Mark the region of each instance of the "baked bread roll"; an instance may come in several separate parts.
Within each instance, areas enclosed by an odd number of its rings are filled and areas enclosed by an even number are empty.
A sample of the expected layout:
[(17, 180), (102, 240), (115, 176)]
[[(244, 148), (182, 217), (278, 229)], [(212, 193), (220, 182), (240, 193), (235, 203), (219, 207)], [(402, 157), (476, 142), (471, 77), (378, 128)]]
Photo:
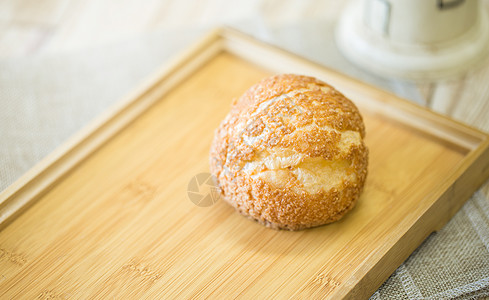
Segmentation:
[(348, 99), (328, 84), (311, 77), (288, 74), (269, 77), (254, 85), (232, 104), (231, 110), (216, 130), (210, 153), (210, 166), (212, 174), (216, 177), (223, 198), (241, 213), (269, 227), (279, 229), (298, 230), (326, 224), (338, 220), (354, 207), (362, 191), (367, 176), (368, 150), (363, 140), (365, 136), (365, 127), (361, 116), (356, 106)]

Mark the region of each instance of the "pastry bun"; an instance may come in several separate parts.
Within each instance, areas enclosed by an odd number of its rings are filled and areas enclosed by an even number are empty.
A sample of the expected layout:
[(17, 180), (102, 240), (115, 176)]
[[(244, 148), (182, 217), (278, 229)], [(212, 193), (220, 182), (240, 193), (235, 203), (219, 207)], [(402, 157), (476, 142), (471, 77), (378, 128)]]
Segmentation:
[(241, 213), (269, 227), (279, 229), (298, 230), (326, 224), (338, 220), (354, 207), (362, 191), (367, 176), (368, 150), (363, 140), (365, 136), (365, 129), (361, 114), (353, 103), (330, 85), (312, 77), (289, 74), (284, 74), (266, 78), (250, 88), (238, 99), (233, 102), (231, 109), (216, 131), (210, 153), (210, 166), (212, 174), (216, 177), (223, 198)]

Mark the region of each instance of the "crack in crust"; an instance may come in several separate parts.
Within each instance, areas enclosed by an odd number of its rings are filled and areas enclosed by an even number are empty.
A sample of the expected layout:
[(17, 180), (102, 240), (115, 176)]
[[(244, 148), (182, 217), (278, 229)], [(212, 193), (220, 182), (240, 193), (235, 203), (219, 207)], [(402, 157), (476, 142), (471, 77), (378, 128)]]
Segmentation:
[(230, 111), (217, 130), (211, 147), (210, 160), (211, 171), (216, 177), (224, 199), (233, 206), (242, 214), (272, 228), (298, 230), (330, 223), (339, 219), (353, 208), (361, 193), (367, 176), (368, 150), (363, 141), (365, 134), (365, 127), (359, 111), (352, 102), (328, 84), (311, 77), (289, 74), (284, 74), (266, 78), (253, 86), (238, 99), (234, 101)]

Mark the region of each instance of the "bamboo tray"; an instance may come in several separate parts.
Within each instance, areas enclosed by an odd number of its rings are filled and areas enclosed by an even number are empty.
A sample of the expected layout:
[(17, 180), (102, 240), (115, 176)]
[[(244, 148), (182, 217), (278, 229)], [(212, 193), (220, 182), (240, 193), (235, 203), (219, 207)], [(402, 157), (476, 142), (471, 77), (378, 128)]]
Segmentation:
[[(61, 147), (0, 195), (0, 297), (10, 299), (44, 297), (77, 298), (265, 298), (274, 297), (325, 298), (368, 298), (428, 235), (444, 225), (489, 175), (489, 137), (485, 134), (379, 90), (229, 29), (223, 29), (212, 33), (162, 70), (155, 78)], [(214, 130), (228, 111), (230, 102), (261, 78), (279, 72), (302, 73), (318, 77), (333, 85), (356, 103), (364, 116), (370, 153), (369, 175), (364, 192), (356, 208), (339, 222), (309, 230), (294, 232), (270, 230), (241, 216), (221, 200), (209, 208), (196, 206), (187, 198), (186, 187), (194, 175), (208, 171), (208, 152)]]

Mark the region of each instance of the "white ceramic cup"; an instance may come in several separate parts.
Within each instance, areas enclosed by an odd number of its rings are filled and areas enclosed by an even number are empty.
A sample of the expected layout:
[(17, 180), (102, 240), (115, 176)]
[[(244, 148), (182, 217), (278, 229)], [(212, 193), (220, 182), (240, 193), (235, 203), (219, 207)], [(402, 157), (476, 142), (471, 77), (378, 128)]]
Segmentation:
[(389, 77), (393, 76), (414, 79), (434, 79), (456, 75), (464, 72), (476, 63), (485, 58), (489, 50), (489, 24), (485, 10), (481, 8), (478, 0), (358, 0), (352, 2), (345, 10), (338, 24), (336, 35), (338, 46), (344, 55), (354, 63), (377, 74)]

